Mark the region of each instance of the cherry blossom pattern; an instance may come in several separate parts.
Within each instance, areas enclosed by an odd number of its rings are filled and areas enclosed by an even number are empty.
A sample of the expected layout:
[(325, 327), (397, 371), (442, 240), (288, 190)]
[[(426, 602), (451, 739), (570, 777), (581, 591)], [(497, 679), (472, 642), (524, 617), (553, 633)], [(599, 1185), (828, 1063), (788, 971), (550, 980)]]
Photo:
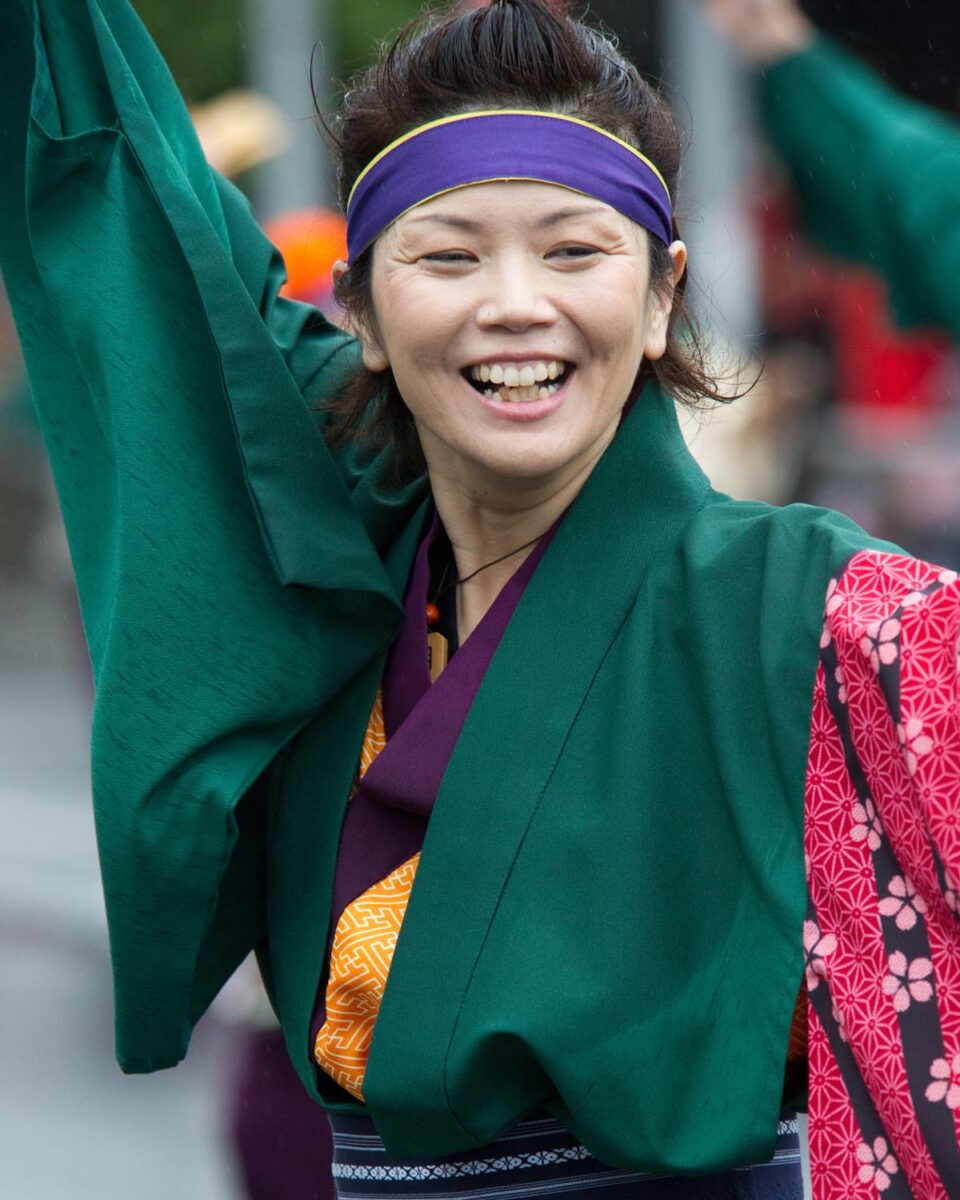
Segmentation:
[(826, 978), (825, 958), (837, 950), (837, 940), (833, 934), (823, 934), (815, 921), (805, 920), (803, 930), (804, 949), (806, 956), (806, 965), (805, 970), (808, 990), (813, 991), (818, 985), (820, 980)]
[(839, 1008), (835, 999), (832, 999), (831, 1006), (832, 1018), (835, 1023), (837, 1033), (841, 1041), (846, 1044), (849, 1040), (849, 1036), (844, 1021), (843, 1015)]
[(847, 695), (844, 676), (842, 667), (838, 665), (835, 670), (834, 675), (838, 690), (837, 693), (837, 699), (840, 704), (845, 704), (847, 700)]
[(943, 894), (945, 902), (952, 912), (956, 913), (960, 912), (960, 894), (949, 870), (944, 869), (944, 883)]
[(885, 995), (892, 996), (895, 1010), (899, 1013), (906, 1011), (912, 1000), (923, 1003), (930, 1000), (933, 995), (933, 987), (929, 978), (934, 970), (930, 958), (918, 957), (909, 962), (901, 951), (896, 951), (888, 957), (889, 974), (883, 979), (882, 988)]
[(830, 619), (844, 602), (844, 596), (838, 592), (838, 579), (831, 579), (827, 591), (825, 605), (825, 617), (820, 640), (820, 648), (824, 649), (831, 644), (832, 634), (830, 626)]
[(932, 739), (923, 733), (923, 723), (920, 718), (914, 717), (897, 726), (897, 736), (903, 751), (907, 769), (912, 777), (916, 772), (919, 757), (930, 752), (934, 744)]
[[(805, 929), (808, 964), (810, 991), (810, 1156), (815, 1200), (862, 1200), (869, 1194), (943, 1196), (943, 1178), (958, 1178), (953, 1147), (937, 1140), (960, 1110), (960, 1018), (960, 923), (941, 919), (952, 909), (960, 918), (960, 869), (944, 879), (946, 863), (931, 857), (926, 823), (956, 809), (960, 792), (952, 752), (956, 675), (949, 659), (960, 632), (960, 591), (955, 574), (945, 575), (939, 567), (879, 552), (855, 554), (828, 595), (827, 634), (823, 639), (811, 723), (812, 770), (808, 771), (805, 835), (813, 931)], [(836, 934), (837, 950), (823, 962), (820, 929)], [(935, 922), (928, 915), (937, 891), (946, 901)], [(910, 1082), (915, 1078), (930, 1095), (915, 1101)], [(915, 775), (907, 774), (907, 749), (917, 761)], [(930, 751), (912, 743), (916, 737), (932, 739)], [(863, 1084), (877, 1107), (860, 1103)], [(825, 789), (821, 780), (832, 766), (833, 786)], [(870, 1063), (867, 1078), (858, 1073), (857, 1062)], [(837, 703), (840, 685), (846, 690), (846, 704)], [(923, 728), (908, 727), (910, 718), (921, 719)], [(918, 956), (937, 965), (930, 972)]]
[(865, 840), (871, 852), (877, 851), (881, 844), (881, 834), (879, 822), (874, 804), (870, 797), (865, 797), (863, 801), (855, 803), (851, 808), (851, 813), (854, 823), (850, 836), (854, 842), (861, 842)]
[(887, 1191), (891, 1184), (891, 1176), (897, 1173), (899, 1169), (896, 1158), (890, 1151), (886, 1140), (882, 1137), (877, 1137), (872, 1144), (861, 1143), (856, 1152), (857, 1158), (861, 1164), (859, 1171), (859, 1178), (862, 1183), (873, 1182), (879, 1192)]
[(949, 1065), (945, 1058), (937, 1058), (932, 1062), (930, 1070), (932, 1081), (925, 1090), (927, 1101), (938, 1102), (945, 1099), (948, 1107), (952, 1109), (960, 1108), (960, 1054), (956, 1054)]
[(918, 916), (927, 913), (926, 901), (917, 893), (908, 877), (895, 874), (890, 880), (888, 886), (888, 896), (880, 901), (878, 907), (881, 915), (894, 918), (896, 926), (901, 932), (915, 928)]
[(900, 636), (901, 626), (899, 618), (889, 617), (868, 627), (860, 642), (860, 648), (863, 655), (869, 658), (875, 673), (879, 673), (881, 666), (889, 665), (896, 661), (898, 656), (897, 640)]

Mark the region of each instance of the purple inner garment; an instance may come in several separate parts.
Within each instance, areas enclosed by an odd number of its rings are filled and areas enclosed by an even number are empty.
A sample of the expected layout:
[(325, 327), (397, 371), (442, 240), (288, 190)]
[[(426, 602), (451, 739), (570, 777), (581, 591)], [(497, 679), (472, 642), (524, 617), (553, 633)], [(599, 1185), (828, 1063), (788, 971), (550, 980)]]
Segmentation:
[(366, 772), (348, 806), (337, 862), (333, 912), (335, 921), (349, 903), (420, 850), (426, 824), (450, 756), (486, 670), (529, 579), (549, 543), (556, 525), (547, 533), (504, 586), (490, 609), (435, 683), (430, 683), (426, 651), (427, 625), (425, 612), (430, 579), (429, 554), (442, 529), (436, 514), (419, 549), (405, 597), (405, 624), (388, 657), (383, 678), (383, 697), (387, 744)]
[[(405, 622), (400, 636), (388, 655), (382, 683), (387, 744), (364, 775), (348, 805), (342, 829), (336, 869), (327, 960), (337, 920), (348, 905), (421, 849), (434, 799), (479, 686), (525, 588), (560, 523), (558, 519), (508, 581), (480, 623), (450, 661), (440, 678), (431, 686), (428, 669), (426, 606), (430, 581), (430, 552), (443, 531), (436, 514), (419, 548), (405, 596)], [(312, 1024), (314, 1037), (325, 1019), (325, 993), (327, 970), (326, 961)]]
[(352, 263), (383, 231), (407, 210), (439, 194), (466, 185), (505, 179), (523, 179), (556, 184), (601, 200), (651, 232), (667, 246), (672, 242), (672, 207), (668, 191), (655, 170), (638, 155), (602, 130), (545, 113), (466, 114), (460, 119), (427, 128), (395, 146), (362, 177), (348, 205), (348, 255)]

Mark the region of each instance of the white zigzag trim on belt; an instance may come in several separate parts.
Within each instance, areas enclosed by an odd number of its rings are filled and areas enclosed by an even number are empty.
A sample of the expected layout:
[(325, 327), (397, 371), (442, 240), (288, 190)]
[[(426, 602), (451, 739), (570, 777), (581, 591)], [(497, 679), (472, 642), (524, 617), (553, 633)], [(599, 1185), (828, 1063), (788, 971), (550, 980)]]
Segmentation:
[[(470, 1161), (456, 1164), (436, 1163), (386, 1166), (336, 1163), (332, 1164), (331, 1173), (335, 1178), (354, 1181), (400, 1182), (438, 1180), (482, 1176), (503, 1171), (553, 1165), (564, 1162), (580, 1162), (594, 1157), (584, 1146), (579, 1146), (557, 1151), (543, 1151)], [(739, 1173), (800, 1162), (800, 1152), (794, 1148), (785, 1148), (777, 1151), (771, 1160), (746, 1167), (733, 1168), (732, 1173)], [(618, 1172), (614, 1169), (600, 1167), (604, 1182), (647, 1181), (675, 1177), (641, 1172)]]
[(558, 1163), (582, 1161), (594, 1157), (586, 1147), (580, 1145), (559, 1150), (525, 1153), (451, 1164), (442, 1163), (382, 1166), (333, 1163), (332, 1173), (335, 1178), (354, 1180), (398, 1181), (420, 1181), (482, 1175), (524, 1168), (548, 1166)]

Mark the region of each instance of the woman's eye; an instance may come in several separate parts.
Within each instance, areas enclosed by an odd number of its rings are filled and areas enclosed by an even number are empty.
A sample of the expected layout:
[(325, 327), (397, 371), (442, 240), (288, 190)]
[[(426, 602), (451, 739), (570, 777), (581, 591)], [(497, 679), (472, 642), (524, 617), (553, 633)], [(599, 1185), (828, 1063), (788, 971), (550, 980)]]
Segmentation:
[(599, 250), (595, 247), (584, 245), (573, 245), (561, 247), (551, 252), (551, 256), (562, 260), (573, 261), (590, 257), (599, 253)]
[(469, 263), (475, 260), (473, 255), (462, 251), (446, 251), (427, 254), (421, 256), (423, 260), (435, 263), (457, 265)]

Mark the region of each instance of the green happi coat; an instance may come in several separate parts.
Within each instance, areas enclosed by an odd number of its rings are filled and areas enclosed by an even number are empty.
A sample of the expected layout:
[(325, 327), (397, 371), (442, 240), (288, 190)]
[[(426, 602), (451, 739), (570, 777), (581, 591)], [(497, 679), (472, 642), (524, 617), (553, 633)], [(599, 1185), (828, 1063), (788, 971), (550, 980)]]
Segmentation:
[[(325, 951), (338, 830), (384, 655), (399, 626), (401, 597), (427, 507), (423, 481), (397, 492), (380, 486), (378, 465), (328, 453), (314, 412), (357, 360), (353, 344), (309, 309), (277, 298), (282, 268), (238, 193), (208, 170), (167, 72), (125, 0), (7, 0), (0, 14), (0, 250), (67, 523), (97, 686), (93, 739), (93, 788), (115, 975), (118, 1059), (129, 1072), (172, 1066), (185, 1054), (192, 1026), (249, 948), (257, 946), (292, 1056), (309, 1089), (330, 1104), (353, 1104), (310, 1064), (307, 1030)], [(669, 1172), (714, 1171), (771, 1154), (790, 1018), (802, 973), (804, 767), (823, 598), (830, 575), (869, 538), (842, 517), (805, 507), (778, 510), (715, 495), (683, 446), (670, 400), (648, 386), (567, 516), (524, 595), (477, 696), (437, 799), (374, 1039), (365, 1085), (369, 1109), (392, 1155), (429, 1157), (486, 1142), (544, 1099), (603, 1162)]]

